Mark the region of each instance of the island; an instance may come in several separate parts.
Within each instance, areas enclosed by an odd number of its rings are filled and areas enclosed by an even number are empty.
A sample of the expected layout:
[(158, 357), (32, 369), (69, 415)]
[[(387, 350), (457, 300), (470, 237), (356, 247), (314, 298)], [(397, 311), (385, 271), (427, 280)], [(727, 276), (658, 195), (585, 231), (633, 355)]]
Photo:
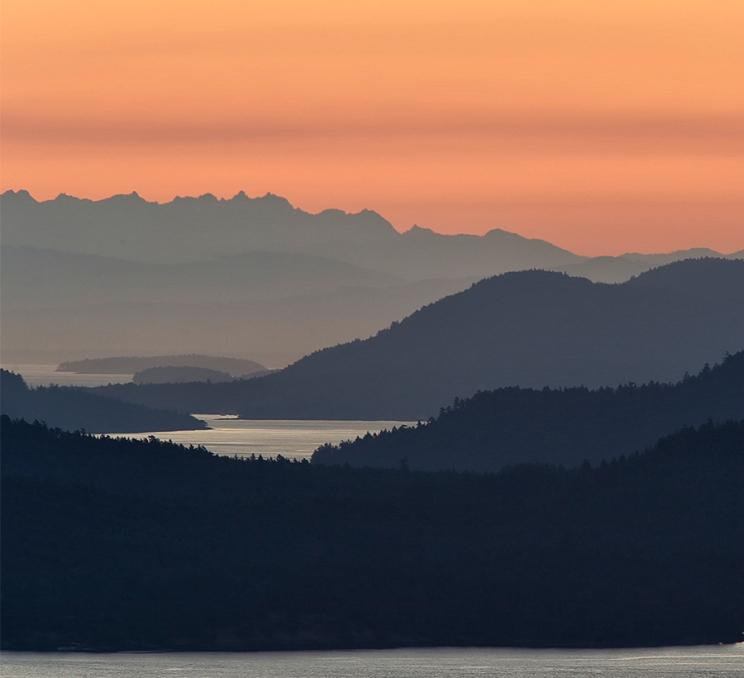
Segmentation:
[(133, 374), (142, 370), (157, 367), (189, 367), (213, 370), (224, 372), (233, 377), (241, 377), (267, 371), (266, 367), (258, 362), (246, 359), (196, 354), (186, 354), (188, 355), (125, 356), (86, 359), (61, 362), (57, 367), (57, 371), (85, 374)]

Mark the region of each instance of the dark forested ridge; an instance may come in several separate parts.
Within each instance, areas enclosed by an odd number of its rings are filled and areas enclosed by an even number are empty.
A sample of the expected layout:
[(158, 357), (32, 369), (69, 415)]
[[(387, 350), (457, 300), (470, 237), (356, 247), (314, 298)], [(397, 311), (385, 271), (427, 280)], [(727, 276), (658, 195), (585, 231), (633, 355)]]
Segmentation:
[(544, 271), (510, 273), (480, 281), (465, 291), (434, 302), (374, 336), (318, 351), (270, 376), (228, 384), (196, 385), (192, 388), (121, 385), (106, 386), (101, 392), (127, 400), (189, 412), (236, 412), (247, 418), (375, 419), (414, 419), (430, 417), (456, 397), (467, 397), (480, 390), (516, 385), (530, 387), (582, 385), (592, 387), (653, 380), (672, 381), (744, 346), (744, 260), (700, 259), (675, 263), (647, 272), (623, 284), (611, 285)]
[(710, 420), (744, 419), (744, 355), (743, 351), (731, 356), (712, 368), (706, 367), (696, 376), (687, 376), (675, 384), (651, 383), (640, 385), (630, 384), (614, 388), (527, 389), (514, 387), (482, 392), (445, 408), (430, 421), (417, 427), (404, 427), (339, 444), (322, 446), (313, 456), (313, 463), (377, 467), (398, 467), (403, 459), (413, 469), (448, 469), (492, 471), (508, 465), (526, 463), (576, 465), (585, 460), (596, 462), (646, 447), (662, 436), (684, 426), (698, 425)]
[(96, 439), (2, 418), (2, 643), (12, 649), (86, 648), (91, 649), (265, 649), (450, 645), (589, 646), (737, 642), (744, 628), (744, 422), (687, 429), (665, 439), (650, 451), (592, 468), (518, 467), (493, 475), (355, 469), (262, 461), (238, 461), (161, 442)]
[(36, 420), (45, 422), (49, 425), (69, 430), (83, 429), (92, 433), (107, 432), (123, 432), (164, 431), (207, 428), (203, 421), (183, 413), (150, 408), (134, 403), (128, 403), (92, 393), (89, 389), (57, 386), (29, 388), (20, 375), (0, 369), (0, 406), (2, 414), (25, 419), (31, 421)]

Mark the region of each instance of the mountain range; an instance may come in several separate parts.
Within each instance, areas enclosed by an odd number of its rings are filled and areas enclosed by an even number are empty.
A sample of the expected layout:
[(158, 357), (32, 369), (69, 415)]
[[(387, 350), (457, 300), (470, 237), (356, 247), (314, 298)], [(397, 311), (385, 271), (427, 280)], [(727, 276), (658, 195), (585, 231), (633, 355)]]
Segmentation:
[(426, 419), (457, 397), (467, 397), (480, 390), (516, 385), (527, 387), (604, 386), (632, 382), (673, 381), (744, 346), (744, 261), (697, 258), (653, 269), (622, 284), (597, 283), (555, 272), (533, 271), (509, 273), (480, 281), (465, 290), (424, 307), (373, 336), (317, 351), (280, 371), (255, 379), (227, 384), (157, 385), (110, 385), (99, 390), (107, 395), (152, 406), (191, 412), (235, 412), (246, 418), (388, 419), (407, 420)]
[(497, 229), (481, 237), (468, 235), (445, 236), (419, 226), (401, 234), (384, 218), (369, 209), (353, 214), (331, 208), (314, 215), (294, 207), (286, 199), (271, 194), (251, 199), (242, 192), (230, 199), (218, 199), (211, 195), (194, 198), (177, 198), (167, 203), (147, 202), (135, 193), (95, 201), (62, 195), (53, 200), (37, 201), (26, 191), (7, 191), (0, 197), (3, 214), (4, 244), (112, 257), (160, 264), (166, 262), (191, 262), (258, 251), (286, 252), (326, 257), (414, 280), (436, 277), (481, 277), (502, 270), (539, 266), (559, 266), (581, 262), (583, 258), (543, 241), (531, 240)]
[[(0, 196), (2, 220), (2, 342), (5, 359), (23, 363), (55, 346), (58, 359), (157, 352), (164, 347), (175, 352), (225, 353), (253, 358), (274, 367), (283, 366), (314, 350), (369, 334), (441, 297), (463, 290), (478, 279), (510, 271), (536, 268), (562, 271), (604, 282), (620, 282), (651, 267), (685, 258), (720, 255), (712, 250), (691, 250), (658, 255), (628, 254), (616, 257), (584, 257), (547, 243), (495, 228), (483, 236), (439, 234), (418, 226), (401, 234), (381, 216), (367, 209), (353, 215), (334, 209), (311, 214), (272, 194), (252, 199), (242, 193), (226, 200), (207, 195), (196, 198), (178, 198), (166, 203), (148, 202), (135, 193), (95, 201), (65, 195), (39, 202), (26, 191), (7, 191)], [(743, 251), (726, 256), (744, 257)]]

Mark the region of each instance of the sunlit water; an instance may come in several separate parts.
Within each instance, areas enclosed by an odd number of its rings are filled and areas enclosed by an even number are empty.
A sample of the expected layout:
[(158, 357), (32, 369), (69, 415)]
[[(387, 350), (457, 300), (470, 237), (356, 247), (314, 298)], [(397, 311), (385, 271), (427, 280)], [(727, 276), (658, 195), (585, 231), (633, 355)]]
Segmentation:
[[(281, 455), (294, 459), (309, 458), (317, 447), (327, 442), (336, 443), (411, 422), (385, 421), (276, 420), (243, 420), (228, 416), (211, 414), (196, 414), (207, 423), (210, 429), (193, 431), (153, 431), (135, 434), (112, 432), (108, 435), (136, 438), (145, 438), (151, 436), (185, 445), (200, 445), (217, 454), (231, 456), (249, 456), (253, 454), (274, 457)], [(113, 374), (80, 374), (56, 371), (56, 364), (2, 364), (5, 369), (20, 373), (30, 386), (43, 386), (51, 384), (89, 387), (131, 381), (131, 375)]]
[(679, 678), (740, 677), (744, 675), (744, 644), (733, 646), (607, 650), (583, 650), (451, 649), (274, 653), (174, 653), (66, 654), (2, 653), (2, 678), (151, 678), (165, 676), (244, 678), (449, 678), (473, 677), (516, 678), (584, 677), (633, 678), (644, 676)]
[(280, 454), (291, 459), (309, 458), (317, 447), (327, 442), (336, 443), (362, 436), (369, 432), (376, 432), (412, 422), (385, 421), (279, 420), (247, 420), (221, 415), (198, 414), (194, 415), (207, 422), (211, 429), (188, 431), (150, 432), (135, 434), (109, 433), (109, 435), (136, 438), (145, 438), (151, 436), (185, 445), (201, 445), (217, 454), (229, 456), (248, 456), (252, 454), (274, 457)]

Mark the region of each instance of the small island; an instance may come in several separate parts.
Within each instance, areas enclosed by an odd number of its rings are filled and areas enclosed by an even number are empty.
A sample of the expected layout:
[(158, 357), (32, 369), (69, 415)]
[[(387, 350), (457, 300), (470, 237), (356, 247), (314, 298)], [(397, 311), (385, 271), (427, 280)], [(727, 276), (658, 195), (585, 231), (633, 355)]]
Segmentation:
[(195, 354), (186, 355), (128, 356), (97, 358), (60, 362), (56, 371), (83, 374), (134, 374), (143, 370), (162, 367), (197, 368), (227, 373), (230, 377), (240, 377), (268, 371), (265, 366), (255, 361), (246, 359)]

